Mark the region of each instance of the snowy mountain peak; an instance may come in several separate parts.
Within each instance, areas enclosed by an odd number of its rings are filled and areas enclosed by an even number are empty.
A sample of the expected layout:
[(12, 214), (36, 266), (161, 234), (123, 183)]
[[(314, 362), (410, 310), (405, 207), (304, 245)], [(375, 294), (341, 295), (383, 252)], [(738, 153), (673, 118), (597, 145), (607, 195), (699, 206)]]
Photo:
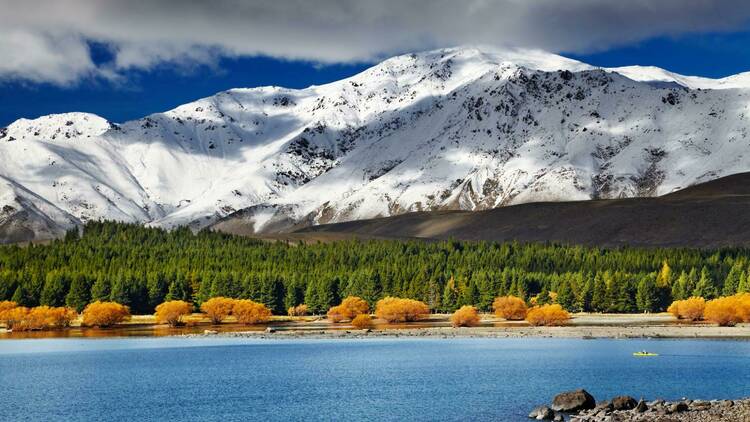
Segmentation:
[(225, 218), (224, 224), (242, 224), (256, 231), (286, 230), (299, 226), (397, 214), (412, 211), (448, 209), (478, 210), (526, 202), (661, 195), (724, 175), (750, 170), (748, 127), (750, 90), (743, 85), (747, 75), (714, 80), (683, 76), (654, 68), (600, 69), (552, 54), (537, 51), (467, 47), (396, 56), (347, 79), (301, 90), (272, 87), (230, 90), (117, 126), (90, 114), (70, 113), (17, 121), (0, 132), (0, 206), (9, 205), (0, 217), (0, 227), (12, 220), (22, 227), (45, 227), (42, 237), (91, 219), (112, 219), (170, 227), (187, 224), (200, 229)]
[(72, 112), (42, 116), (33, 120), (25, 119), (20, 119), (0, 131), (0, 141), (10, 142), (16, 140), (36, 139), (49, 141), (95, 137), (114, 127), (112, 123), (94, 114), (88, 113)]

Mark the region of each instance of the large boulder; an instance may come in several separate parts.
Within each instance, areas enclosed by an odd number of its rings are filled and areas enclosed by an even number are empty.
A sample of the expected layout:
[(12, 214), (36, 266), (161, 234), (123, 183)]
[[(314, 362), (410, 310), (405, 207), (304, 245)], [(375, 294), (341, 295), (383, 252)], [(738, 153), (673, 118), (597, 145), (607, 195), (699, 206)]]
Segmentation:
[(554, 397), (552, 405), (552, 410), (571, 413), (586, 409), (592, 409), (596, 406), (596, 402), (593, 396), (583, 389), (573, 391), (565, 392), (559, 394)]
[(614, 410), (630, 410), (635, 408), (639, 404), (633, 397), (627, 396), (618, 396), (613, 398), (611, 402)]

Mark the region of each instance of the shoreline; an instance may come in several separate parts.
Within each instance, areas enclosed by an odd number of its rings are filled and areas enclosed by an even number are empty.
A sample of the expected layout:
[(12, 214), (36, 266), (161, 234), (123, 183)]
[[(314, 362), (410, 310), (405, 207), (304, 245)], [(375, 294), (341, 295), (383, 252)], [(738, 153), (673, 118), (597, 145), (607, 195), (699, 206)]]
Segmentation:
[(441, 339), (464, 338), (494, 338), (498, 339), (539, 338), (602, 339), (694, 339), (717, 340), (716, 339), (750, 341), (750, 326), (727, 327), (709, 326), (649, 326), (627, 327), (605, 326), (564, 326), (562, 327), (466, 327), (458, 328), (444, 327), (361, 330), (352, 329), (348, 330), (337, 329), (333, 330), (299, 330), (291, 329), (259, 331), (238, 331), (214, 332), (207, 330), (203, 333), (182, 334), (177, 336), (186, 338), (209, 337), (221, 337), (267, 339), (351, 339), (374, 338), (434, 338)]
[(568, 338), (590, 339), (599, 338), (624, 339), (709, 339), (750, 340), (750, 324), (740, 324), (734, 327), (720, 327), (714, 324), (679, 321), (667, 314), (575, 314), (568, 325), (557, 327), (532, 326), (522, 321), (507, 321), (484, 314), (481, 326), (456, 328), (450, 326), (449, 315), (433, 314), (427, 319), (411, 323), (386, 324), (378, 322), (369, 330), (356, 329), (347, 323), (332, 323), (320, 317), (275, 317), (269, 323), (254, 325), (242, 325), (230, 322), (219, 325), (211, 325), (205, 321), (198, 321), (182, 327), (171, 327), (155, 324), (153, 316), (134, 316), (130, 323), (106, 329), (90, 328), (76, 326), (60, 330), (46, 331), (6, 332), (0, 327), (0, 340), (52, 338), (85, 338), (218, 337), (236, 337), (282, 339), (397, 338), (401, 337), (428, 338)]

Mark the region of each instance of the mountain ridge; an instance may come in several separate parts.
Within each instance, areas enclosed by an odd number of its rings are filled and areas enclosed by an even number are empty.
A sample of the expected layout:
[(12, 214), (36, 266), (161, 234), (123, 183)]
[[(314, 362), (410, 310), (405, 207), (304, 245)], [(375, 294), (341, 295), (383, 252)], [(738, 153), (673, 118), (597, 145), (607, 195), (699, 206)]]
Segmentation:
[[(614, 199), (568, 202), (543, 202), (522, 204), (482, 211), (443, 211), (418, 213), (308, 227), (286, 234), (276, 235), (280, 239), (307, 241), (359, 238), (444, 240), (546, 242), (606, 247), (684, 247), (713, 248), (750, 246), (750, 173), (741, 173), (720, 178), (659, 197)], [(218, 225), (217, 229), (231, 233), (232, 225)]]
[[(11, 183), (0, 184), (0, 238), (17, 239), (22, 231), (31, 240), (60, 236), (65, 230), (92, 219), (107, 219), (170, 227), (188, 225), (198, 230), (229, 218), (252, 227), (254, 232), (291, 231), (303, 226), (428, 210), (484, 210), (518, 203), (661, 195), (725, 175), (750, 170), (750, 162), (742, 155), (748, 145), (746, 122), (750, 92), (745, 75), (714, 80), (634, 68), (604, 69), (539, 51), (454, 48), (394, 57), (347, 79), (300, 90), (272, 87), (228, 90), (142, 119), (116, 124), (91, 114), (71, 113), (17, 121), (0, 131), (0, 176)], [(4, 226), (16, 227), (13, 237), (3, 232)]]

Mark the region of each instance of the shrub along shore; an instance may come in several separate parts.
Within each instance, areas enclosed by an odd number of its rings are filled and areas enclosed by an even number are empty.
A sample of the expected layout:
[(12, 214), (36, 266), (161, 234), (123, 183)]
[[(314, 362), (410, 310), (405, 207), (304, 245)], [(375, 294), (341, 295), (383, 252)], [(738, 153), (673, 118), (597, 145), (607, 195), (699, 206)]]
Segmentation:
[[(287, 317), (274, 315), (266, 305), (249, 300), (215, 297), (203, 302), (197, 314), (195, 305), (182, 301), (167, 301), (157, 306), (155, 315), (138, 317), (140, 324), (159, 324), (177, 327), (187, 325), (196, 329), (199, 325), (216, 327), (227, 322), (244, 325), (265, 324), (268, 330), (248, 332), (233, 325), (223, 335), (240, 336), (261, 336), (279, 331), (285, 335), (274, 335), (281, 338), (317, 337), (328, 338), (375, 336), (493, 337), (499, 338), (510, 337), (638, 338), (643, 337), (670, 338), (750, 338), (750, 324), (745, 324), (750, 295), (743, 294), (706, 302), (701, 297), (675, 302), (670, 307), (671, 314), (570, 314), (558, 304), (546, 304), (529, 308), (523, 300), (514, 296), (498, 297), (493, 303), (493, 314), (480, 314), (475, 306), (464, 305), (452, 314), (433, 315), (425, 303), (411, 299), (389, 297), (378, 301), (373, 311), (362, 298), (351, 296), (329, 309), (326, 316), (308, 316), (304, 304), (289, 308)], [(0, 303), (0, 326), (17, 331), (60, 330), (76, 324), (82, 327), (108, 328), (112, 327), (131, 328), (129, 307), (113, 302), (93, 302), (79, 315), (73, 309), (42, 306), (31, 309), (6, 301)], [(705, 314), (720, 319), (712, 323), (700, 320)], [(204, 334), (214, 335), (220, 332), (208, 328)]]

